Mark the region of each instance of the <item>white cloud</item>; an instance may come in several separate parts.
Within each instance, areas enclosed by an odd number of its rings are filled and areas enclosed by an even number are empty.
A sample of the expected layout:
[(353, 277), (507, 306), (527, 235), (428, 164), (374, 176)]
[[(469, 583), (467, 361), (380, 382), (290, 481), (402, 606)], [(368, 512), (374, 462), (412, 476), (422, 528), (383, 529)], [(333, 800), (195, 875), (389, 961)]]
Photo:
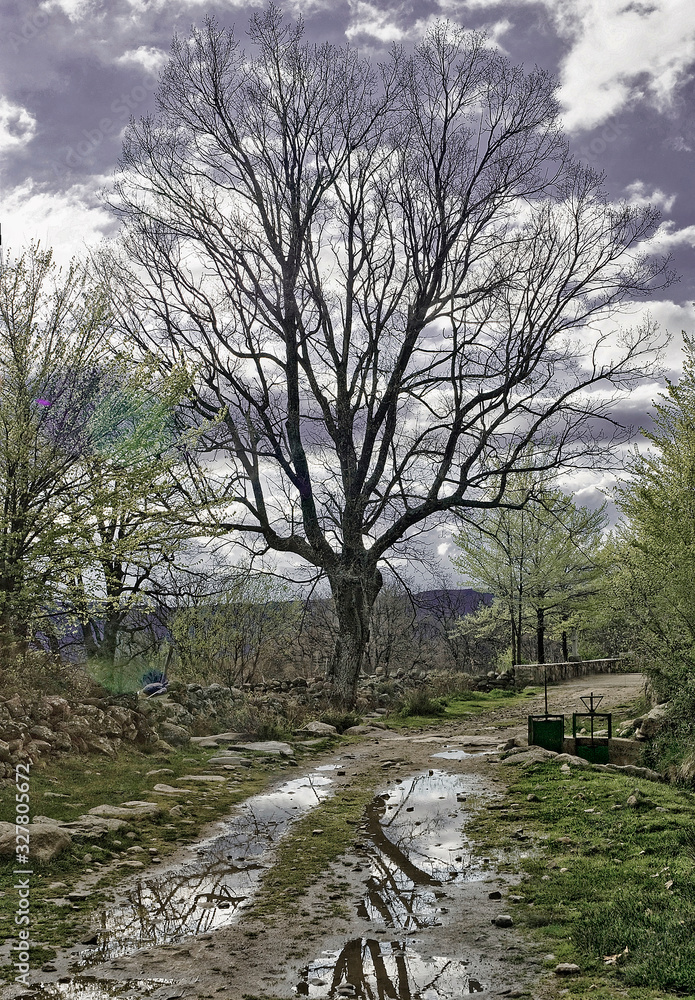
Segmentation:
[(403, 41), (406, 32), (391, 20), (390, 12), (382, 11), (365, 0), (354, 0), (349, 4), (352, 16), (350, 25), (345, 32), (347, 38), (352, 39), (357, 36), (366, 35), (373, 37), (384, 43)]
[(36, 128), (36, 120), (27, 109), (13, 103), (4, 97), (0, 95), (0, 154), (9, 150), (14, 150), (27, 144), (35, 134)]
[(156, 47), (143, 45), (135, 49), (128, 50), (116, 59), (116, 63), (130, 65), (135, 64), (141, 66), (150, 74), (156, 74), (167, 63), (169, 58), (168, 53)]
[(59, 11), (66, 15), (71, 22), (76, 22), (82, 19), (87, 15), (92, 4), (92, 0), (48, 0), (40, 5), (41, 9), (50, 12)]
[[(561, 81), (560, 98), (564, 107), (564, 125), (570, 131), (593, 129), (638, 100), (646, 100), (662, 112), (669, 112), (679, 88), (692, 77), (692, 69), (695, 62), (695, 5), (689, 0), (552, 0), (541, 0), (555, 29), (570, 47), (561, 64), (560, 77)], [(462, 17), (466, 9), (489, 9), (499, 5), (538, 8), (539, 0), (439, 0), (439, 7), (444, 15)]]
[(626, 187), (626, 197), (630, 204), (640, 207), (644, 207), (648, 205), (654, 206), (665, 212), (670, 213), (676, 198), (676, 194), (667, 195), (657, 187), (649, 194), (643, 181), (637, 180)]
[(569, 130), (592, 128), (616, 114), (635, 100), (646, 99), (661, 111), (667, 111), (678, 87), (689, 78), (695, 55), (695, 7), (690, 0), (654, 0), (648, 4), (621, 0), (550, 0), (549, 5), (561, 32), (574, 43), (562, 66), (560, 98), (565, 108), (564, 121)]
[(678, 229), (673, 221), (665, 221), (659, 227), (655, 234), (647, 241), (641, 244), (640, 248), (647, 252), (663, 253), (680, 246), (686, 246), (695, 247), (695, 224)]
[(95, 193), (106, 183), (106, 178), (95, 178), (88, 184), (74, 184), (61, 194), (43, 192), (31, 179), (3, 197), (3, 247), (9, 247), (15, 255), (31, 241), (40, 241), (43, 246), (54, 246), (58, 264), (66, 264), (73, 255), (84, 255), (86, 246), (96, 244), (113, 226), (113, 221), (108, 212), (96, 202)]

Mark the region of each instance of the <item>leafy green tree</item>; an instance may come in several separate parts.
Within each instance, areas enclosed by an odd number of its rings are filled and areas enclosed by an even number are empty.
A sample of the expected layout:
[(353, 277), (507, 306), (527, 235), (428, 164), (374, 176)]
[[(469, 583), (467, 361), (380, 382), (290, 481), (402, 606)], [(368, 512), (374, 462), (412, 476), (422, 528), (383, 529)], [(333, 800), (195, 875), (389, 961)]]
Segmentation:
[[(462, 552), (453, 562), (474, 584), (492, 592), (496, 600), (494, 610), (507, 616), (510, 626), (513, 663), (522, 662), (521, 643), (523, 634), (529, 627), (535, 630), (537, 662), (544, 663), (547, 631), (568, 625), (596, 586), (599, 573), (598, 555), (602, 532), (606, 525), (605, 506), (593, 511), (577, 505), (560, 490), (537, 486), (529, 474), (514, 478), (507, 495), (511, 507), (487, 511), (468, 521), (455, 540)], [(486, 628), (490, 627), (495, 612), (486, 611)]]
[(664, 697), (676, 697), (689, 712), (695, 705), (695, 484), (695, 340), (685, 334), (683, 375), (677, 384), (669, 383), (667, 391), (656, 404), (653, 429), (644, 433), (651, 446), (646, 452), (634, 452), (629, 463), (630, 479), (622, 483), (616, 501), (628, 521), (621, 527), (620, 573), (609, 595), (614, 612), (623, 616), (632, 625), (633, 643), (647, 655), (646, 668), (658, 692)]
[(204, 533), (215, 534), (214, 506), (207, 491), (202, 498), (196, 487), (195, 435), (183, 436), (176, 424), (176, 409), (191, 380), (183, 365), (162, 379), (149, 364), (135, 365), (120, 358), (103, 369), (89, 425), (89, 439), (79, 464), (80, 490), (74, 492), (65, 514), (73, 526), (64, 560), (69, 567), (60, 596), (71, 611), (71, 618), (79, 622), (88, 659), (96, 660), (111, 672), (118, 657), (127, 660), (132, 649), (142, 656), (142, 643), (128, 643), (128, 632), (147, 629), (148, 612), (155, 612), (167, 589), (167, 568), (188, 557), (188, 542)]
[(63, 272), (53, 262), (51, 252), (34, 243), (17, 258), (8, 253), (0, 271), (0, 620), (4, 633), (28, 639), (37, 622), (40, 607), (66, 568), (62, 558), (75, 525), (64, 514), (73, 496), (85, 486), (89, 478), (81, 463), (87, 406), (93, 389), (90, 375), (106, 354), (111, 325), (108, 303), (82, 266), (74, 262)]

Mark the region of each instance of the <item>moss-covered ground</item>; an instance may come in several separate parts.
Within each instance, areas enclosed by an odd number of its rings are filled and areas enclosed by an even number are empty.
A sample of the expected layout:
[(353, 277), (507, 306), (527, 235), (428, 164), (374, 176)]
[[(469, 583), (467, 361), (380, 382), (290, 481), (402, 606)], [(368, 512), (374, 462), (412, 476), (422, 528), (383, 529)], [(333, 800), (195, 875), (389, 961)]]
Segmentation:
[[(552, 763), (525, 768), (505, 767), (511, 778), (505, 809), (481, 809), (467, 831), (476, 838), (479, 852), (489, 854), (497, 849), (513, 859), (512, 868), (522, 872), (521, 901), (514, 908), (515, 922), (543, 942), (553, 957), (548, 963), (569, 962), (579, 965), (582, 973), (561, 983), (569, 995), (583, 998), (649, 1000), (677, 995), (695, 998), (695, 795), (691, 790), (604, 772), (573, 768), (568, 776)], [(634, 809), (625, 803), (637, 787), (647, 801)]]

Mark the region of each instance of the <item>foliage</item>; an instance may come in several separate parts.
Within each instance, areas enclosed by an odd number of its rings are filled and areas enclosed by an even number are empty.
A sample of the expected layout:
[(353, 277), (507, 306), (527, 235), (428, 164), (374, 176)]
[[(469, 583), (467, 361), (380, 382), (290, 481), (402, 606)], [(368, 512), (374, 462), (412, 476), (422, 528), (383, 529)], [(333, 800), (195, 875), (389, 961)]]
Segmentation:
[(299, 625), (300, 607), (292, 600), (288, 586), (271, 574), (246, 570), (212, 581), (215, 591), (189, 607), (176, 611), (170, 623), (174, 644), (177, 674), (185, 678), (215, 678), (228, 685), (242, 684), (255, 678), (263, 656), (290, 643), (294, 639)]
[(465, 634), (475, 630), (481, 638), (494, 639), (497, 625), (505, 617), (511, 628), (513, 662), (521, 662), (521, 642), (523, 634), (530, 628), (536, 632), (538, 662), (544, 662), (546, 633), (552, 629), (563, 632), (577, 625), (588, 598), (596, 588), (600, 572), (599, 553), (602, 529), (606, 526), (605, 506), (593, 511), (579, 506), (559, 489), (542, 486), (529, 473), (511, 478), (504, 502), (509, 506), (487, 510), (467, 519), (454, 540), (463, 553), (452, 561), (474, 583), (492, 591), (496, 599), (491, 608), (482, 609), (469, 621), (463, 620), (459, 626)]
[(629, 636), (629, 646), (638, 656), (657, 700), (669, 701), (669, 714), (649, 749), (650, 764), (676, 777), (692, 774), (692, 750), (695, 731), (695, 591), (692, 584), (695, 564), (695, 343), (685, 334), (683, 376), (677, 384), (668, 383), (667, 391), (656, 401), (652, 429), (644, 431), (649, 447), (644, 452), (633, 451), (627, 466), (628, 475), (618, 488), (616, 500), (625, 517), (610, 544), (610, 564), (606, 566), (602, 592), (596, 608), (596, 626), (607, 635), (619, 633)]
[(70, 500), (86, 485), (87, 477), (80, 466), (94, 386), (91, 374), (104, 357), (111, 326), (109, 308), (103, 293), (91, 283), (86, 270), (75, 262), (64, 272), (53, 263), (51, 252), (34, 243), (17, 258), (7, 255), (0, 274), (0, 615), (6, 628), (18, 635), (28, 637), (36, 625), (37, 610), (64, 570), (70, 540), (79, 524), (69, 515)]

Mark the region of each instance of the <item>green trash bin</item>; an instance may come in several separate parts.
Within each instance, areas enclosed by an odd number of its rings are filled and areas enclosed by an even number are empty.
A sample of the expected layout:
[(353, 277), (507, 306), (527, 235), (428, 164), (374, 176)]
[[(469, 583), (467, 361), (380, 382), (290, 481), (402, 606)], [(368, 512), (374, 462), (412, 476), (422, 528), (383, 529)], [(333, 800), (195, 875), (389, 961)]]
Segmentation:
[(546, 715), (538, 716), (528, 715), (528, 744), (538, 746), (559, 753), (563, 753), (564, 733), (564, 715)]

